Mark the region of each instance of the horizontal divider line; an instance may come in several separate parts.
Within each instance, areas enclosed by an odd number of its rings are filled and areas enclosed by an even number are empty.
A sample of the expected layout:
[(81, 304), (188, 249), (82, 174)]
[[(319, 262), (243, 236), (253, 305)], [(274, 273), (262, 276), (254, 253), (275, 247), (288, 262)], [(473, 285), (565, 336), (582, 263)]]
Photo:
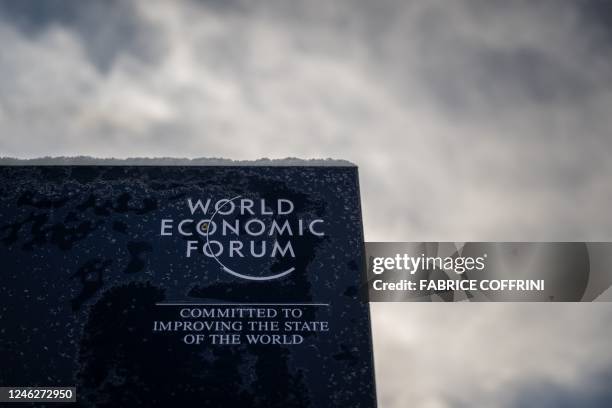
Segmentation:
[(202, 303), (172, 302), (159, 302), (155, 304), (158, 306), (330, 306), (330, 303)]

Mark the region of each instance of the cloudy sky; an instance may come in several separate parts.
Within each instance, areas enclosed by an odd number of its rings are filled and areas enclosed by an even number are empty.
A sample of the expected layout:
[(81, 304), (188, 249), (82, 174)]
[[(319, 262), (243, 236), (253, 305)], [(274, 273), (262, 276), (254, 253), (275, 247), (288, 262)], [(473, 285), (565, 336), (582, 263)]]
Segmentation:
[[(238, 159), (298, 157), (330, 157), (347, 159), (359, 164), (367, 241), (569, 240), (612, 241), (612, 38), (612, 4), (604, 0), (532, 1), (474, 0), (218, 1), (116, 1), (0, 0), (0, 156), (33, 157), (48, 155), (223, 157)], [(605, 305), (466, 305), (373, 305), (378, 390), (381, 407), (509, 407), (610, 406), (612, 370), (612, 307)]]

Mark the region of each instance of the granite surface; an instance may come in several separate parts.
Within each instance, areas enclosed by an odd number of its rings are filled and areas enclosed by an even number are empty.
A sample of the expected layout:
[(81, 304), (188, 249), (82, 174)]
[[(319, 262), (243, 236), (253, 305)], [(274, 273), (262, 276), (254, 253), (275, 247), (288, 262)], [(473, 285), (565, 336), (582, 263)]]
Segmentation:
[[(368, 305), (359, 299), (363, 241), (357, 170), (355, 166), (127, 166), (75, 166), (71, 165), (35, 166), (22, 163), (18, 166), (0, 166), (0, 339), (0, 384), (28, 386), (77, 386), (77, 403), (70, 406), (89, 407), (168, 406), (235, 407), (371, 407), (376, 406)], [(270, 203), (283, 197), (296, 205), (289, 219), (322, 219), (323, 236), (308, 234), (291, 237), (296, 257), (240, 258), (239, 270), (253, 276), (263, 276), (291, 266), (295, 270), (279, 279), (259, 281), (242, 279), (224, 272), (215, 259), (197, 254), (185, 257), (186, 236), (160, 236), (160, 219), (189, 219), (188, 198), (223, 198), (239, 196)], [(154, 321), (177, 321), (179, 308), (161, 304), (175, 301), (206, 304), (304, 304), (302, 321), (328, 321), (328, 332), (302, 332), (302, 344), (185, 344), (182, 332), (154, 332)]]

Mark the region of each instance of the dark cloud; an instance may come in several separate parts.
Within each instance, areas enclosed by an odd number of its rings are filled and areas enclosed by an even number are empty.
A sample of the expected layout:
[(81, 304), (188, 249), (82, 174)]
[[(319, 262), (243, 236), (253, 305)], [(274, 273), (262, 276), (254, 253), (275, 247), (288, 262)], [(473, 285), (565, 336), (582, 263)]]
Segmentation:
[(26, 36), (37, 36), (44, 35), (45, 31), (56, 25), (64, 26), (78, 35), (92, 63), (104, 72), (108, 72), (118, 54), (127, 53), (148, 63), (154, 63), (160, 52), (159, 39), (153, 26), (140, 19), (132, 2), (118, 0), (96, 1), (50, 0), (46, 1), (26, 0), (20, 1), (0, 0), (0, 15), (6, 23), (14, 25)]
[(610, 384), (612, 384), (612, 369), (608, 368), (607, 370), (588, 376), (582, 380), (584, 382), (578, 386), (566, 387), (543, 380), (527, 382), (524, 386), (514, 390), (516, 396), (512, 401), (511, 406), (519, 408), (529, 408), (533, 407), (546, 408), (569, 408), (584, 407), (603, 408), (612, 406), (612, 390), (610, 390)]
[[(379, 378), (384, 375), (384, 384), (379, 381), (380, 401), (382, 407), (402, 407), (407, 406), (441, 408), (497, 407), (502, 408), (544, 407), (571, 407), (600, 408), (608, 406), (612, 393), (609, 387), (612, 359), (607, 346), (611, 308), (605, 304), (482, 304), (456, 303), (452, 306), (421, 303), (403, 304), (387, 304), (377, 303), (373, 305), (376, 360)], [(396, 324), (401, 318), (402, 326)]]

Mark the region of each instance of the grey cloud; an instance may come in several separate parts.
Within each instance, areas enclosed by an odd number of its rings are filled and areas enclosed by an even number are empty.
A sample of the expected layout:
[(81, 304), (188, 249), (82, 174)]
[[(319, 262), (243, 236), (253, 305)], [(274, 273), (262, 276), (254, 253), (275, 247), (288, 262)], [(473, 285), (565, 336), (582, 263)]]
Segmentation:
[(611, 399), (608, 383), (612, 357), (608, 351), (609, 327), (612, 311), (607, 304), (493, 304), (481, 305), (456, 303), (446, 307), (424, 303), (414, 303), (409, 305), (373, 304), (377, 369), (384, 370), (379, 377), (380, 404), (385, 407), (402, 407), (408, 405), (420, 407), (547, 407), (558, 406), (603, 407), (602, 402)]
[(580, 387), (574, 387), (570, 388), (561, 386), (545, 381), (525, 384), (524, 388), (517, 390), (512, 406), (524, 408), (535, 406), (545, 408), (600, 407), (607, 407), (612, 406), (612, 396), (609, 389), (610, 384), (612, 381), (612, 374), (608, 368), (602, 372), (596, 373), (589, 376)]
[(142, 59), (142, 63), (155, 63), (162, 47), (153, 26), (140, 19), (132, 2), (113, 0), (103, 2), (95, 1), (81, 1), (73, 2), (62, 0), (50, 0), (46, 1), (26, 0), (20, 1), (0, 0), (0, 8), (4, 23), (12, 25), (30, 39), (35, 40), (55, 25), (67, 28), (78, 37), (91, 63), (106, 73), (111, 69), (116, 57), (123, 52)]

